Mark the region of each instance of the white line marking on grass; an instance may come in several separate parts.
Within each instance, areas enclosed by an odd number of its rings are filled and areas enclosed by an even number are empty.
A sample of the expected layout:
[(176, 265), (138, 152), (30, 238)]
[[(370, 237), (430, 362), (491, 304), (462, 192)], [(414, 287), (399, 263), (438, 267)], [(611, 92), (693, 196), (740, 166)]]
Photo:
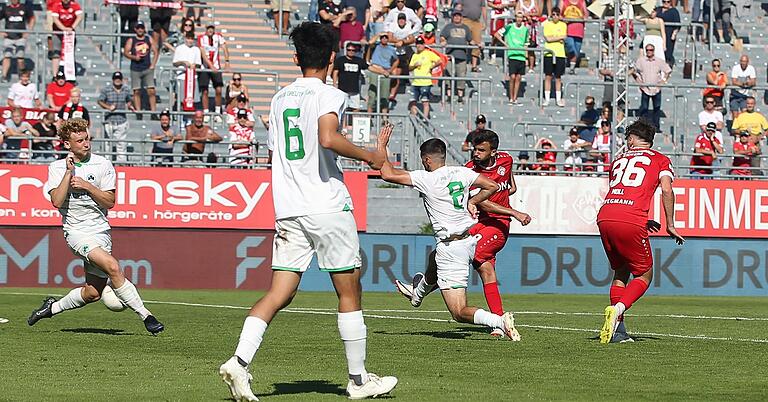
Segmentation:
[[(720, 341), (744, 342), (768, 344), (768, 339), (760, 339), (717, 337), (702, 335), (688, 335), (647, 332), (632, 332), (631, 335), (638, 336), (652, 336), (682, 339)], [(144, 300), (148, 303), (183, 306), (243, 310), (250, 310), (249, 306), (242, 306), (166, 301)], [(381, 319), (389, 319), (451, 323), (456, 321), (449, 319), (382, 315), (374, 314), (364, 314), (365, 317)], [(280, 312), (316, 315), (337, 315), (336, 309), (310, 308), (297, 307), (284, 309)], [(538, 329), (576, 332), (599, 333), (597, 329), (520, 324), (516, 327)], [(638, 315), (638, 317), (658, 317), (708, 319), (743, 320), (761, 321), (768, 320), (764, 318), (713, 317), (699, 316), (655, 315)], [(601, 315), (593, 313), (538, 312), (516, 312), (516, 314), (572, 315)], [(447, 313), (446, 311), (428, 310), (377, 310), (373, 309), (365, 311), (374, 312), (417, 312)], [(41, 296), (58, 295), (47, 293), (1, 292), (0, 294), (10, 295)]]

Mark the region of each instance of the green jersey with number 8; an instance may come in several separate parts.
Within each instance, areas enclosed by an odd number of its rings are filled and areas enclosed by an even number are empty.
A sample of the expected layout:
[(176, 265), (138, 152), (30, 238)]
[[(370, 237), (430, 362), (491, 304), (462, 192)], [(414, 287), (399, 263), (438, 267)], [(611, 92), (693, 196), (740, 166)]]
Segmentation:
[(346, 94), (316, 78), (299, 78), (278, 92), (272, 99), (269, 118), (268, 148), (272, 153), (272, 190), (276, 219), (337, 212), (353, 209), (351, 198), (343, 180), (343, 173), (336, 153), (320, 146), (318, 134), (318, 119), (329, 113), (335, 114), (340, 123), (345, 109)]
[(430, 172), (422, 170), (409, 172), (414, 188), (423, 194), (425, 208), (433, 228), (437, 240), (441, 241), (453, 235), (459, 235), (470, 229), (477, 221), (468, 213), (467, 204), (470, 197), (470, 188), (480, 174), (466, 167), (444, 166)]

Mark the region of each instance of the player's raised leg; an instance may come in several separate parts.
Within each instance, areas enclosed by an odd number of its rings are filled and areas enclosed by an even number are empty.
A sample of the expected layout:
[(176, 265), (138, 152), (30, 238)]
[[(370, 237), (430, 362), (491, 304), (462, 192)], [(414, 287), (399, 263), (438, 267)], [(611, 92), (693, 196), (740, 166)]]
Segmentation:
[(40, 308), (34, 310), (28, 319), (28, 324), (31, 326), (41, 319), (48, 318), (68, 310), (76, 309), (84, 306), (87, 304), (98, 301), (107, 282), (106, 278), (97, 276), (91, 273), (86, 272), (86, 283), (84, 286), (72, 289), (64, 296), (58, 300), (52, 297), (46, 298)]
[(152, 335), (156, 335), (164, 330), (164, 325), (158, 321), (144, 305), (143, 301), (136, 288), (124, 275), (117, 260), (104, 248), (98, 247), (91, 250), (88, 254), (89, 266), (96, 268), (107, 275), (111, 281), (111, 285), (117, 298), (137, 314), (144, 323), (145, 327)]

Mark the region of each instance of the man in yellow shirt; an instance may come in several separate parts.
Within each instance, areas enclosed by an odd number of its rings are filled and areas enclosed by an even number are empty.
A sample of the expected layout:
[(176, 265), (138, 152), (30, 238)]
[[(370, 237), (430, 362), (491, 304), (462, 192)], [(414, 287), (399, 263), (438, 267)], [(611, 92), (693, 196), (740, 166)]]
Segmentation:
[[(416, 48), (416, 52), (411, 58), (408, 69), (412, 71), (412, 75), (418, 77), (431, 77), (431, 72), (433, 68), (440, 64), (441, 60), (439, 56), (426, 48), (423, 37), (419, 36), (415, 40)], [(412, 82), (413, 99), (414, 103), (411, 110), (414, 114), (417, 106), (415, 102), (422, 102), (423, 108), (423, 113), (425, 118), (429, 118), (430, 101), (432, 81), (431, 78), (415, 78)]]
[[(746, 109), (735, 118), (732, 125), (731, 132), (735, 135), (743, 131), (749, 132), (750, 136), (750, 143), (756, 145), (758, 150), (760, 149), (760, 142), (768, 133), (768, 121), (765, 116), (755, 110), (756, 102), (754, 97), (750, 96), (746, 98)], [(760, 167), (760, 157), (750, 159), (751, 167)], [(758, 170), (753, 170), (752, 175), (760, 175), (763, 173)]]
[(562, 95), (562, 84), (561, 77), (565, 73), (566, 61), (566, 55), (564, 43), (567, 33), (567, 24), (560, 20), (560, 8), (554, 7), (551, 12), (550, 19), (542, 24), (544, 39), (545, 37), (545, 48), (551, 52), (545, 53), (544, 64), (544, 72), (545, 76), (544, 87), (545, 100), (542, 106), (548, 106), (550, 101), (551, 83), (554, 74), (555, 84), (556, 102), (559, 107), (564, 107), (565, 105)]

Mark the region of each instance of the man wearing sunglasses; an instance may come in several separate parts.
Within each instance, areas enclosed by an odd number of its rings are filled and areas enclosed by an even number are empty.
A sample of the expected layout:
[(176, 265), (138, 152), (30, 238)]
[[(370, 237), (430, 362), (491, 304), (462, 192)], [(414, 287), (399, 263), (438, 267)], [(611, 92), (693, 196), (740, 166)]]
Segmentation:
[(366, 62), (361, 58), (357, 54), (359, 50), (358, 46), (354, 44), (347, 44), (345, 50), (345, 54), (336, 58), (334, 62), (332, 71), (333, 85), (345, 93), (347, 97), (346, 102), (347, 108), (353, 111), (359, 111), (362, 107), (362, 101), (360, 93), (361, 87), (361, 77), (363, 73), (368, 67)]

